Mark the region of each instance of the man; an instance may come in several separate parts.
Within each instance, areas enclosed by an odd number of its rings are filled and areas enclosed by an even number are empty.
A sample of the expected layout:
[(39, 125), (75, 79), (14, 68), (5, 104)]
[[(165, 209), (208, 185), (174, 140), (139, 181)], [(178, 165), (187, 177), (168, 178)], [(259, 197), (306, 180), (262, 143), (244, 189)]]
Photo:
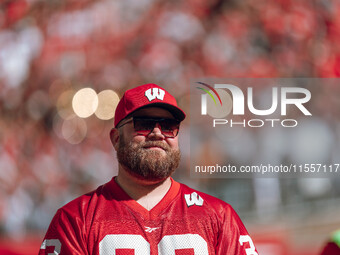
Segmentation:
[(125, 92), (116, 109), (114, 123), (115, 127), (110, 134), (112, 144), (117, 153), (119, 168), (118, 176), (94, 191), (78, 198), (59, 209), (52, 221), (41, 247), (39, 254), (82, 254), (153, 255), (233, 255), (254, 255), (258, 254), (250, 237), (241, 221), (230, 205), (216, 198), (194, 190), (173, 180), (170, 176), (179, 165), (180, 157), (178, 142), (180, 122), (185, 119), (185, 114), (177, 105), (175, 98), (164, 89), (154, 84), (146, 84)]

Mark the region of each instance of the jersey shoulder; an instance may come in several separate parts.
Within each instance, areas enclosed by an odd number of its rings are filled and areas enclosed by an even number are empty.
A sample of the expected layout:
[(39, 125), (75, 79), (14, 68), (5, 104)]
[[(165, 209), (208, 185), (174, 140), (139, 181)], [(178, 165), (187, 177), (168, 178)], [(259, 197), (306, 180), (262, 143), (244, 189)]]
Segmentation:
[(232, 231), (243, 234), (247, 235), (247, 231), (242, 221), (239, 216), (230, 204), (220, 199), (210, 195), (203, 192), (198, 191), (187, 186), (181, 183), (181, 196), (183, 196), (186, 203), (189, 211), (191, 207), (195, 207), (197, 214), (204, 212), (204, 214), (209, 215), (209, 218), (216, 219), (221, 229), (228, 229), (228, 231)]

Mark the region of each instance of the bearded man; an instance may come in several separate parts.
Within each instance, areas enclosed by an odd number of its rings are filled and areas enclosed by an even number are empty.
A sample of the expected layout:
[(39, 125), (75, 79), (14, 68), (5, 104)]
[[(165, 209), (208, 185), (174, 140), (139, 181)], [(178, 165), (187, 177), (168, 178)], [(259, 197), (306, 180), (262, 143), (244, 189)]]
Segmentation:
[(119, 165), (118, 175), (113, 177), (111, 181), (99, 187), (94, 191), (72, 201), (58, 210), (52, 221), (41, 246), (39, 254), (56, 254), (135, 255), (254, 255), (258, 254), (252, 240), (240, 219), (230, 205), (214, 197), (192, 189), (175, 181), (171, 176), (178, 166), (180, 159), (180, 152), (178, 143), (180, 123), (185, 119), (186, 115), (178, 106), (174, 97), (163, 88), (155, 84), (146, 84), (126, 91), (117, 106), (115, 113), (114, 127), (111, 131), (110, 136), (112, 144), (117, 153), (117, 157)]

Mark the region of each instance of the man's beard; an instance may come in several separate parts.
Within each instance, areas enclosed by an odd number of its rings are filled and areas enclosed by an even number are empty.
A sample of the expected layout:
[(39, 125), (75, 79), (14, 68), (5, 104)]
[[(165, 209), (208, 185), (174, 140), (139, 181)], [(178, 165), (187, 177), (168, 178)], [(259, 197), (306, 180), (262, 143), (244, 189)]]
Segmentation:
[[(124, 166), (129, 173), (140, 179), (154, 181), (164, 180), (172, 174), (179, 165), (180, 157), (180, 149), (172, 149), (169, 145), (164, 143), (160, 141), (153, 141), (141, 142), (137, 144), (132, 142), (126, 143), (124, 137), (120, 136), (119, 147), (117, 151), (117, 157), (120, 164)], [(162, 153), (163, 152), (157, 150), (147, 149), (144, 147), (151, 147), (156, 146), (162, 148), (166, 154)]]

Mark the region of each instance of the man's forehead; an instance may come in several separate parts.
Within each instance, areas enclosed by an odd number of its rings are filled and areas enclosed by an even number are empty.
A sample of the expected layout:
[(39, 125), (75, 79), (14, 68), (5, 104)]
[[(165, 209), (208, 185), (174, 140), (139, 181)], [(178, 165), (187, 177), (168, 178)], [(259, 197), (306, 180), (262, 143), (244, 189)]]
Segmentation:
[(167, 110), (163, 108), (157, 107), (147, 107), (136, 111), (133, 115), (134, 116), (146, 116), (155, 117), (170, 118), (174, 118), (172, 114)]

